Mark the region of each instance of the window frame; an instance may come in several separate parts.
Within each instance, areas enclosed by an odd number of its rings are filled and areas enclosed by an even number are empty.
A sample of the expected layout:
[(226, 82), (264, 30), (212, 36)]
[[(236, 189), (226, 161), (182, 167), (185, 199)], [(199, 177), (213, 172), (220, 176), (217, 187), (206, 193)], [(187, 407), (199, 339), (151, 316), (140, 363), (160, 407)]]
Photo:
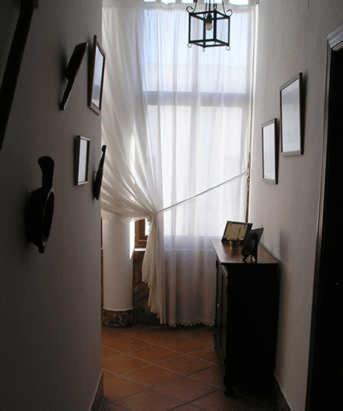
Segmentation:
[(146, 226), (146, 219), (142, 219), (140, 220), (135, 221), (135, 249), (140, 248), (146, 248), (148, 236), (145, 234)]

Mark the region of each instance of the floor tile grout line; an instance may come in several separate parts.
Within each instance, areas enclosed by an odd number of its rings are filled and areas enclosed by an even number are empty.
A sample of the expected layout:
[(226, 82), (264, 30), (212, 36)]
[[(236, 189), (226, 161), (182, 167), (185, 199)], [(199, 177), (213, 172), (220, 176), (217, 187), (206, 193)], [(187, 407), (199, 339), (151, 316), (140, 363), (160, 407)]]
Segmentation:
[[(164, 367), (157, 363), (147, 359), (143, 359), (134, 355), (134, 353), (130, 354), (119, 350), (117, 352), (113, 354), (114, 357), (116, 353), (117, 354), (123, 355), (127, 357), (140, 360), (140, 361), (148, 363), (152, 365), (157, 366), (164, 369), (178, 373), (177, 371), (169, 369), (166, 367)], [(196, 372), (210, 368), (216, 365), (215, 364), (215, 363), (199, 358), (202, 361), (207, 363), (207, 366), (196, 371), (194, 372)], [(175, 354), (179, 355), (181, 357), (194, 358), (194, 357), (184, 354), (180, 352), (175, 351)], [(169, 357), (163, 358), (159, 360), (157, 361), (163, 361), (167, 360), (173, 356)], [(142, 368), (144, 367), (140, 367), (138, 368)], [(183, 375), (185, 374), (180, 374)]]
[[(168, 397), (182, 403), (170, 409), (176, 409), (185, 405), (190, 404), (195, 401), (214, 392), (219, 391), (219, 387), (212, 384), (208, 384), (189, 377), (193, 376), (200, 372), (215, 366), (215, 363), (199, 357), (197, 353), (202, 352), (211, 352), (211, 350), (207, 344), (200, 349), (187, 352), (173, 349), (169, 346), (148, 342), (142, 339), (144, 343), (151, 347), (158, 349), (166, 350), (170, 351), (171, 354), (155, 361), (164, 361), (169, 359), (176, 355), (177, 356), (188, 358), (197, 358), (207, 365), (203, 368), (192, 371), (188, 374), (181, 373), (162, 366), (156, 362), (139, 357), (134, 354), (144, 350), (144, 347), (140, 349), (128, 352), (124, 352), (105, 344), (102, 345), (113, 351), (113, 356), (117, 354), (125, 356), (129, 358), (137, 359), (147, 364), (142, 367), (136, 368), (121, 373), (117, 373), (108, 369), (104, 368), (109, 374), (126, 381), (136, 384), (138, 389), (136, 392), (120, 398), (117, 402), (118, 404), (122, 405), (120, 402), (133, 396), (148, 391), (153, 391), (161, 394), (158, 388), (171, 382), (167, 380), (161, 384), (145, 384), (129, 377), (130, 375), (139, 370), (153, 366), (175, 374), (171, 379), (172, 380), (177, 377), (180, 377), (188, 379), (204, 386), (204, 389), (210, 389), (210, 391), (195, 398), (189, 401), (183, 401), (173, 397)], [(192, 337), (187, 340), (192, 341)], [(140, 340), (137, 337), (136, 340)]]
[[(159, 393), (161, 397), (165, 396), (180, 404), (167, 409), (176, 411), (180, 408), (189, 406), (194, 408), (194, 410), (204, 411), (206, 409), (206, 403), (202, 399), (212, 396), (215, 396), (210, 401), (219, 401), (219, 405), (223, 402), (223, 408), (227, 403), (229, 408), (230, 400), (226, 402), (225, 397), (221, 398), (224, 389), (223, 385), (210, 384), (206, 381), (221, 381), (216, 374), (215, 369), (219, 369), (218, 361), (211, 361), (205, 358), (202, 358), (200, 353), (214, 353), (215, 349), (206, 336), (202, 341), (203, 345), (201, 349), (201, 343), (195, 350), (192, 341), (196, 341), (196, 337), (192, 338), (184, 335), (180, 336), (174, 340), (176, 346), (181, 347), (190, 343), (192, 350), (185, 352), (180, 349), (170, 348), (172, 344), (170, 345), (163, 345), (169, 343), (164, 338), (162, 343), (151, 342), (148, 337), (142, 338), (122, 333), (119, 339), (123, 336), (123, 341), (133, 341), (132, 347), (139, 346), (139, 342), (145, 343), (144, 346), (129, 352), (123, 352), (106, 344), (102, 344), (104, 348), (109, 348), (109, 353), (101, 357), (106, 359), (108, 355), (111, 357), (117, 354), (132, 359), (138, 360), (146, 365), (130, 369), (120, 374), (104, 368), (106, 373), (110, 376), (116, 377), (124, 382), (135, 384), (133, 387), (135, 392), (117, 398), (112, 404), (127, 409), (124, 401), (136, 395), (151, 392)], [(166, 379), (161, 383), (146, 384), (134, 379), (129, 377), (136, 372), (140, 372), (144, 376), (144, 369), (152, 366), (173, 374), (171, 378)], [(174, 358), (178, 359), (185, 358), (195, 358), (204, 365), (206, 362), (206, 367), (191, 371), (190, 373), (179, 372), (165, 366), (161, 366), (158, 361), (162, 362), (166, 361), (167, 365), (171, 363), (166, 360)], [(195, 398), (185, 401), (174, 397), (174, 394), (183, 394), (182, 385), (177, 383), (177, 377), (194, 382), (203, 387), (203, 393), (197, 392), (197, 386), (192, 387), (191, 394), (198, 394)], [(167, 356), (156, 359), (145, 359), (138, 356), (140, 352), (147, 348), (154, 352), (154, 349), (166, 350), (170, 352)], [(168, 394), (168, 388), (161, 388), (173, 382), (171, 391), (172, 395)], [(149, 407), (150, 401), (149, 396), (144, 397), (146, 402), (142, 402)], [(124, 393), (127, 387), (123, 386), (117, 392)], [(269, 411), (274, 410), (273, 405), (267, 405)], [(158, 380), (158, 374), (152, 374), (153, 379)], [(198, 401), (202, 401), (201, 406), (194, 404)], [(111, 343), (111, 335), (106, 341)], [(188, 389), (183, 397), (188, 396)], [(130, 385), (128, 385), (126, 390), (130, 390)], [(142, 326), (139, 330), (145, 330)], [(243, 408), (247, 410), (253, 408)], [(262, 409), (267, 411), (267, 407)], [(214, 358), (208, 354), (208, 357)], [(261, 407), (257, 408), (262, 411)], [(124, 346), (122, 342), (120, 344)]]
[[(154, 365), (159, 367), (160, 368), (169, 370), (174, 372), (179, 373), (179, 372), (167, 367), (168, 366), (164, 366), (157, 362), (155, 362), (151, 360), (143, 360), (149, 362), (150, 362)], [(206, 369), (211, 368), (213, 363), (208, 362), (204, 360), (201, 361), (206, 362), (207, 362), (206, 366), (204, 363), (204, 367), (191, 372), (190, 374), (186, 374), (188, 375), (193, 374), (191, 373), (201, 371)], [(170, 359), (172, 359), (172, 357), (163, 359), (159, 360), (156, 361), (166, 361)], [(185, 374), (184, 374), (180, 372), (181, 375), (187, 375)], [(140, 359), (139, 357), (135, 357), (135, 358)], [(179, 356), (182, 357), (182, 355)]]
[(116, 376), (117, 377), (122, 377), (126, 375), (126, 374), (131, 372), (132, 371), (136, 371), (151, 367), (150, 366), (149, 364), (141, 367), (128, 370), (125, 371), (121, 373), (122, 372), (116, 372), (107, 368), (103, 367), (102, 366), (102, 370), (103, 370)]
[(148, 391), (153, 392), (167, 398), (171, 400), (178, 401), (181, 403), (175, 407), (177, 408), (186, 404), (186, 402), (170, 395), (171, 394), (163, 394), (160, 392), (154, 389), (155, 388), (151, 386), (146, 390), (145, 390), (131, 394), (129, 396), (121, 398), (120, 400), (114, 401), (118, 403), (116, 404), (123, 405), (123, 401), (132, 397), (138, 394), (140, 394), (144, 392), (144, 391)]
[[(119, 378), (123, 378), (123, 379), (131, 382), (149, 387), (154, 387), (160, 384), (145, 384), (136, 380), (129, 378), (131, 373), (133, 373), (136, 371), (151, 367), (150, 364), (142, 367), (129, 370), (123, 373), (119, 373), (109, 369), (103, 368), (102, 369), (111, 374)], [(214, 384), (205, 383), (199, 380), (192, 378), (191, 377), (204, 370), (209, 369), (209, 368), (198, 370), (193, 373), (187, 375), (178, 373), (172, 370), (154, 365), (155, 364), (151, 364), (154, 366), (173, 373), (175, 375), (170, 379), (172, 380), (177, 377), (188, 378), (192, 381), (196, 382), (204, 386), (208, 386), (217, 390), (224, 390), (224, 388)], [(165, 382), (161, 383), (161, 385), (167, 384), (168, 380)]]
[[(145, 384), (136, 380), (129, 378), (130, 376), (130, 371), (129, 372), (124, 374), (120, 374), (113, 372), (109, 370), (105, 370), (109, 373), (117, 377), (117, 378), (121, 378), (125, 380), (142, 386), (143, 390), (138, 392), (143, 392), (145, 388), (145, 390), (151, 390), (159, 392), (158, 389), (159, 386), (167, 385), (170, 381), (174, 379), (174, 377), (169, 380), (168, 382), (168, 380), (160, 384)], [(204, 382), (193, 379), (189, 378), (190, 377), (190, 375), (187, 376), (183, 375), (175, 375), (175, 377), (177, 377), (188, 378), (192, 381), (197, 383), (203, 386), (205, 388), (203, 389), (209, 388), (212, 390), (214, 390), (204, 395), (217, 391), (221, 391), (221, 388), (212, 384), (202, 383)], [(150, 366), (144, 366), (146, 367), (139, 368), (140, 371), (141, 370), (145, 368), (148, 368)], [(197, 399), (203, 397), (201, 396), (196, 398), (191, 401), (195, 401)], [(131, 370), (133, 372), (137, 370), (139, 370), (137, 369), (135, 370)], [(127, 397), (122, 397), (127, 399), (130, 395)], [(194, 374), (190, 374), (192, 375), (196, 374), (196, 371)], [(176, 374), (175, 372), (172, 373)], [(168, 368), (167, 371), (169, 371)], [(136, 394), (131, 394), (134, 395)]]
[[(155, 345), (165, 348), (167, 348), (169, 347), (163, 344), (162, 345), (152, 342), (146, 338), (144, 339), (137, 337), (129, 337), (129, 339), (134, 340), (132, 341), (137, 340), (146, 343), (146, 344)], [(189, 341), (186, 342), (197, 340), (195, 339), (197, 338), (192, 337), (194, 338), (181, 337), (181, 339), (184, 338), (188, 339)], [(116, 337), (113, 337), (120, 339), (120, 336)], [(202, 351), (200, 350), (193, 350), (196, 351)]]
[[(152, 366), (171, 372), (175, 374), (175, 376), (186, 376), (174, 370), (169, 369), (166, 367), (164, 367), (149, 360), (143, 360), (139, 358), (135, 357), (131, 357), (133, 358), (141, 360), (142, 362), (146, 362), (147, 364), (146, 366), (133, 369), (129, 370), (128, 371), (121, 374), (122, 375), (130, 374), (130, 372), (133, 372), (140, 369), (147, 368)], [(209, 366), (208, 368), (210, 368)], [(205, 369), (207, 369), (206, 367)]]
[[(219, 391), (215, 389), (214, 390), (207, 393), (203, 394), (198, 397), (195, 398), (189, 401), (184, 402), (182, 405), (182, 406), (191, 404), (196, 401), (212, 394), (215, 392)], [(200, 408), (201, 407), (195, 405), (195, 407), (199, 408), (201, 410), (203, 410), (203, 408)], [(179, 406), (172, 408), (169, 410), (178, 409), (176, 408), (181, 406)]]
[[(122, 351), (111, 347), (107, 345), (103, 344), (103, 346), (111, 350), (114, 350), (116, 354), (118, 353), (131, 357), (140, 359), (144, 361), (149, 361), (136, 356), (135, 357), (135, 353), (137, 353), (145, 349), (141, 349), (133, 351), (128, 352), (126, 351)], [(194, 355), (198, 352), (203, 352), (203, 350), (199, 350), (187, 352), (186, 353), (181, 351), (174, 350), (169, 348), (167, 348), (170, 351), (174, 354), (179, 354), (180, 356), (184, 356), (194, 358)], [(152, 344), (150, 344), (151, 346), (160, 348), (161, 349), (166, 349), (166, 348), (165, 346), (161, 346)], [(215, 364), (213, 361), (210, 361), (206, 359), (199, 357), (202, 361), (209, 362)], [(168, 359), (168, 357), (164, 357), (166, 358), (161, 358), (164, 359)], [(211, 350), (206, 351), (211, 353)]]
[[(113, 402), (121, 403), (119, 402), (125, 399), (129, 398), (142, 392), (151, 390), (151, 386), (146, 385), (135, 382), (137, 385), (141, 385), (142, 390), (140, 390), (134, 393), (130, 394), (127, 396), (121, 398)], [(128, 380), (126, 381), (133, 382), (135, 381)]]
[[(128, 371), (127, 373), (123, 374), (119, 374), (112, 371), (109, 371), (111, 374), (116, 376), (117, 377), (124, 377), (125, 380), (138, 384), (146, 386), (148, 388), (150, 388), (155, 386), (158, 384), (145, 384), (136, 380), (129, 378), (130, 376), (130, 372), (132, 372), (144, 369), (150, 367), (150, 365), (137, 369)], [(178, 377), (184, 377), (174, 372), (171, 373), (175, 374), (171, 379)], [(165, 371), (169, 371), (171, 370), (167, 370)], [(167, 383), (167, 382), (168, 381), (164, 382)]]
[[(175, 374), (175, 377), (179, 376), (180, 377), (190, 377), (202, 371), (204, 371), (211, 368), (212, 364), (207, 367), (199, 369), (194, 371), (189, 374), (185, 374), (157, 364), (149, 361), (144, 361), (149, 364), (140, 367), (131, 369), (121, 373), (113, 371), (112, 372), (112, 373), (117, 375), (118, 376), (127, 376), (136, 371), (153, 366)], [(108, 371), (112, 371), (108, 369), (104, 368), (102, 369), (106, 369)], [(199, 381), (197, 382), (204, 384), (203, 382)], [(197, 380), (192, 380), (195, 381)]]
[[(172, 396), (169, 394), (163, 394), (163, 397), (164, 396), (172, 400), (178, 401), (182, 402), (180, 404), (174, 407), (170, 408), (168, 408), (168, 411), (173, 410), (185, 405), (191, 404), (191, 403), (203, 398), (218, 391), (220, 391), (216, 389), (213, 389), (213, 391), (211, 391), (194, 398), (194, 399), (188, 401), (184, 401)], [(122, 399), (113, 402), (117, 403), (119, 405), (123, 405), (123, 401), (143, 392), (144, 390), (129, 395), (129, 396), (121, 398)], [(149, 388), (145, 391), (153, 391), (157, 393), (162, 396), (162, 394), (162, 393), (152, 387), (146, 387)], [(198, 407), (200, 406), (196, 406), (195, 407), (201, 409), (199, 410), (203, 410), (203, 408)]]
[[(136, 371), (153, 366), (175, 374), (175, 378), (177, 376), (187, 377), (191, 377), (201, 372), (216, 366), (216, 365), (212, 363), (207, 363), (206, 367), (192, 371), (188, 374), (182, 373), (184, 372), (179, 372), (154, 362), (149, 360), (144, 360), (140, 358), (134, 357), (129, 356), (119, 351), (118, 353), (126, 356), (130, 358), (134, 358), (146, 363), (144, 366), (133, 368), (123, 372), (117, 372), (109, 369), (103, 366), (103, 369), (119, 377), (126, 377), (135, 372)], [(218, 385), (212, 384), (206, 384), (215, 387), (219, 390)], [(201, 380), (197, 382), (204, 384)], [(137, 382), (135, 381), (130, 379), (130, 381)], [(196, 380), (192, 379), (193, 381), (198, 381)]]

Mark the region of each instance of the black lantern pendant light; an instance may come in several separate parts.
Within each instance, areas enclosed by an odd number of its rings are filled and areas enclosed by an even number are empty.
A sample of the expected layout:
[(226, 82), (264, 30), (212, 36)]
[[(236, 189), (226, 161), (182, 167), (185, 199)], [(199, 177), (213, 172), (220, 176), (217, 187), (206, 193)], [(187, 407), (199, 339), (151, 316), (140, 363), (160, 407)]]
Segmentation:
[(186, 9), (189, 14), (189, 37), (188, 42), (190, 47), (193, 43), (204, 48), (211, 47), (225, 46), (228, 50), (230, 47), (230, 18), (232, 14), (232, 9), (225, 9), (225, 0), (221, 1), (222, 10), (219, 10), (218, 3), (214, 0), (204, 0), (204, 10), (198, 12), (198, 0), (194, 0), (193, 6), (188, 6)]

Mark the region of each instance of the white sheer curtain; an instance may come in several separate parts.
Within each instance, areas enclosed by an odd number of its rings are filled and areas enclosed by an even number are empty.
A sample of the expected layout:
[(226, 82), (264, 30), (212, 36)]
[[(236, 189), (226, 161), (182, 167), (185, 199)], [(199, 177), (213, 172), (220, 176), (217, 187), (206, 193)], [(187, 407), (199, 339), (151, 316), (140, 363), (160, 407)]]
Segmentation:
[(153, 140), (147, 132), (145, 105), (140, 66), (138, 55), (141, 45), (140, 33), (143, 28), (143, 16), (141, 8), (129, 7), (129, 2), (119, 2), (115, 1), (103, 8), (103, 44), (106, 54), (105, 88), (103, 94), (102, 137), (104, 142), (108, 147), (107, 159), (105, 163), (104, 178), (102, 193), (102, 209), (108, 212), (118, 214), (126, 218), (147, 218), (152, 222), (145, 262), (145, 272), (149, 273), (150, 299), (151, 309), (158, 314), (162, 323), (166, 323), (165, 284), (163, 246), (163, 224), (158, 224), (159, 217), (158, 212), (163, 205), (162, 198), (162, 180), (160, 146), (159, 142)]
[(246, 177), (250, 132), (251, 98), (254, 33), (254, 8), (250, 6), (234, 8), (231, 26), (231, 51), (221, 48), (203, 49), (187, 46), (188, 17), (184, 5), (165, 5), (143, 1), (113, 0), (104, 4), (103, 21), (103, 44), (107, 54), (106, 85), (104, 90), (103, 139), (109, 146), (109, 160), (105, 169), (103, 209), (130, 217), (148, 217), (153, 223), (142, 272), (150, 287), (150, 304), (162, 322), (170, 325), (199, 323), (212, 324), (214, 320), (215, 262), (209, 239), (222, 235), (226, 220), (244, 220), (246, 207)]

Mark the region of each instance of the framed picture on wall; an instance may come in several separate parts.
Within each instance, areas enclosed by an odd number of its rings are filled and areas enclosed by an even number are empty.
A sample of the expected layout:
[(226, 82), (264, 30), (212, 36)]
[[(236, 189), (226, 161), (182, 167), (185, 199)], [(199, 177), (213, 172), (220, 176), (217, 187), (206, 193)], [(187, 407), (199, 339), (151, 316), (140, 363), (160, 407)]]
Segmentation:
[(94, 36), (93, 45), (90, 58), (90, 77), (89, 86), (88, 105), (95, 113), (100, 114), (101, 110), (104, 78), (105, 62), (105, 54), (98, 41), (96, 36)]
[(88, 183), (88, 174), (89, 154), (90, 140), (82, 136), (76, 136), (74, 142), (74, 181), (75, 185), (83, 185)]
[(299, 155), (303, 154), (303, 85), (303, 77), (301, 72), (296, 77), (283, 85), (280, 90), (280, 100), (281, 122), (281, 153), (284, 155)]
[(87, 42), (83, 42), (75, 46), (74, 50), (65, 70), (65, 80), (64, 82), (62, 96), (60, 100), (59, 106), (61, 110), (65, 110), (73, 87), (73, 85), (79, 70), (88, 46)]
[(276, 118), (272, 120), (267, 122), (262, 125), (262, 176), (265, 181), (273, 184), (277, 184), (278, 180), (278, 155), (277, 132), (277, 123)]

